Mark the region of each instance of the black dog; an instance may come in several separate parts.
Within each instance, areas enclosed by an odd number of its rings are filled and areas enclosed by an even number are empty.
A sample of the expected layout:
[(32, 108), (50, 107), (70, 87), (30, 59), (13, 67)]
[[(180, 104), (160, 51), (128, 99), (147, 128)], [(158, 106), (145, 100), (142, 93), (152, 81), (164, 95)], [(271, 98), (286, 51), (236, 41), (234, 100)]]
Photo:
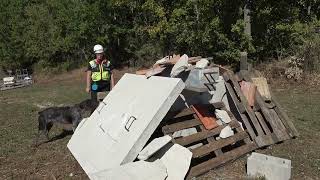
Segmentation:
[(96, 108), (99, 104), (97, 101), (93, 101), (89, 99), (84, 101), (80, 103), (73, 106), (61, 107), (51, 107), (37, 113), (39, 114), (38, 120), (39, 124), (38, 129), (38, 134), (36, 142), (36, 146), (37, 144), (39, 136), (40, 138), (41, 133), (45, 135), (48, 141), (49, 139), (49, 132), (53, 125), (54, 124), (58, 123), (63, 125), (72, 124), (72, 127), (73, 131), (74, 131), (83, 118), (90, 116), (91, 114)]

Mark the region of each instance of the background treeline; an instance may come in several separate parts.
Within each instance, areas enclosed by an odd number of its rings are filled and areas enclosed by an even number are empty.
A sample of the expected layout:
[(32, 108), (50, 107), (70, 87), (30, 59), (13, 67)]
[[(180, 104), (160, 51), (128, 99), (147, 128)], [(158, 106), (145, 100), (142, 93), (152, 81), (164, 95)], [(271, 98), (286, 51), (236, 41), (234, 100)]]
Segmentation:
[[(139, 0), (135, 1), (127, 0), (1, 0), (0, 5), (0, 65), (6, 69), (35, 66), (43, 69), (54, 68), (66, 70), (83, 64), (93, 57), (92, 49), (95, 44), (99, 43), (105, 46), (107, 55), (116, 64), (128, 63), (138, 65), (143, 65), (165, 55), (176, 53), (185, 53), (191, 56), (197, 55), (211, 57), (216, 61), (236, 64), (240, 51), (248, 51), (251, 59), (255, 61), (263, 61), (273, 58), (281, 59), (290, 55), (295, 55), (299, 52), (309, 51), (313, 48), (319, 49), (320, 42), (317, 31), (320, 31), (320, 0), (261, 0), (257, 1), (225, 0)], [(251, 10), (251, 37), (244, 33), (244, 25), (243, 15), (245, 6)], [(320, 53), (312, 56), (320, 58)]]

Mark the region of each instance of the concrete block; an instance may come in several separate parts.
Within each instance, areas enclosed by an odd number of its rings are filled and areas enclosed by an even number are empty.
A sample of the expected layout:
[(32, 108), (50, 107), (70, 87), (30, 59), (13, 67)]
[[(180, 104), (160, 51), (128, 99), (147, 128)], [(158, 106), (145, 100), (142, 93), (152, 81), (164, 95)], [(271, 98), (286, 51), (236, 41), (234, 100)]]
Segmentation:
[(234, 135), (234, 133), (230, 126), (226, 126), (226, 127), (222, 129), (219, 135), (220, 138), (227, 138)]
[(215, 112), (216, 117), (225, 123), (230, 123), (231, 121), (231, 119), (227, 112), (223, 110), (216, 109)]
[(250, 176), (263, 176), (268, 180), (289, 180), (291, 176), (291, 160), (270, 156), (258, 153), (253, 152), (248, 158), (247, 161), (247, 175)]
[(168, 176), (165, 180), (182, 180), (184, 179), (187, 172), (188, 172), (192, 156), (192, 153), (186, 148), (180, 145), (176, 144), (174, 144), (160, 159), (166, 167), (167, 169)]
[(69, 149), (84, 170), (88, 175), (99, 171), (116, 167), (122, 164), (128, 163), (134, 160), (145, 145), (154, 131), (157, 127), (179, 95), (184, 88), (184, 84), (181, 79), (153, 76), (147, 79), (144, 75), (125, 74), (110, 92), (104, 100), (98, 106), (89, 119), (80, 124), (67, 145)]
[(159, 160), (152, 162), (140, 161), (128, 163), (108, 170), (104, 170), (90, 175), (90, 179), (95, 180), (148, 180), (164, 180), (167, 176), (167, 170), (163, 163)]
[(146, 160), (163, 147), (171, 141), (172, 139), (173, 138), (168, 135), (162, 137), (156, 138), (153, 140), (139, 153), (138, 158), (140, 160)]

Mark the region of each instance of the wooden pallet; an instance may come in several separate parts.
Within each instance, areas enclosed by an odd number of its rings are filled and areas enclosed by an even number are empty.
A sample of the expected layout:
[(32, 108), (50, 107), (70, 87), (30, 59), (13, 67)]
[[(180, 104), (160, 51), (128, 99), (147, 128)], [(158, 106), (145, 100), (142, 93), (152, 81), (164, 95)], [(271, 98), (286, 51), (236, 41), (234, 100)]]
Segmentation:
[[(245, 128), (248, 132), (252, 140), (256, 142), (259, 147), (262, 147), (277, 143), (291, 138), (297, 135), (289, 132), (286, 125), (282, 121), (280, 116), (278, 115), (280, 111), (274, 103), (275, 102), (266, 103), (261, 96), (257, 90), (255, 97), (255, 103), (254, 107), (249, 106), (249, 105), (239, 86), (239, 81), (241, 81), (243, 77), (235, 76), (232, 72), (227, 72), (223, 74), (225, 80), (229, 98), (233, 103), (231, 109), (232, 113), (236, 114), (237, 119), (244, 124)], [(282, 112), (282, 116), (287, 116)], [(276, 109), (278, 112), (277, 114)]]
[[(233, 129), (236, 134), (228, 138), (216, 140), (216, 137), (218, 137), (222, 129), (227, 126), (227, 124), (222, 125), (215, 128), (211, 130), (206, 130), (198, 119), (194, 112), (190, 108), (186, 108), (180, 113), (175, 116), (170, 122), (175, 122), (162, 127), (162, 132), (167, 135), (171, 135), (175, 132), (181, 130), (193, 127), (197, 129), (197, 133), (187, 136), (173, 139), (173, 142), (181, 145), (187, 148), (196, 144), (202, 143), (202, 145), (190, 150), (193, 154), (190, 168), (187, 177), (187, 179), (198, 176), (207, 172), (230, 161), (234, 160), (247, 153), (252, 151), (257, 148), (256, 143), (250, 140), (249, 135), (246, 131), (242, 130), (240, 125), (230, 111), (227, 111), (232, 120), (228, 125)], [(221, 102), (219, 103), (214, 103), (212, 106), (212, 111), (215, 108), (226, 110), (223, 103)]]

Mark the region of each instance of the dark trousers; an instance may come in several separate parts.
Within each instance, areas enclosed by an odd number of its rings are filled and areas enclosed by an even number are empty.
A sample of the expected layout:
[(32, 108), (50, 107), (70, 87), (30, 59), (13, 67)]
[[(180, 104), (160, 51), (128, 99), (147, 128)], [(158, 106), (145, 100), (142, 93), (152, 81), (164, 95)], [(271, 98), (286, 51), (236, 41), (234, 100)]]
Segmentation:
[(91, 100), (98, 102), (99, 101), (97, 95), (98, 92), (103, 92), (110, 91), (110, 82), (108, 81), (104, 82), (99, 82), (97, 83), (98, 87), (98, 89), (94, 91), (95, 90), (91, 90)]

